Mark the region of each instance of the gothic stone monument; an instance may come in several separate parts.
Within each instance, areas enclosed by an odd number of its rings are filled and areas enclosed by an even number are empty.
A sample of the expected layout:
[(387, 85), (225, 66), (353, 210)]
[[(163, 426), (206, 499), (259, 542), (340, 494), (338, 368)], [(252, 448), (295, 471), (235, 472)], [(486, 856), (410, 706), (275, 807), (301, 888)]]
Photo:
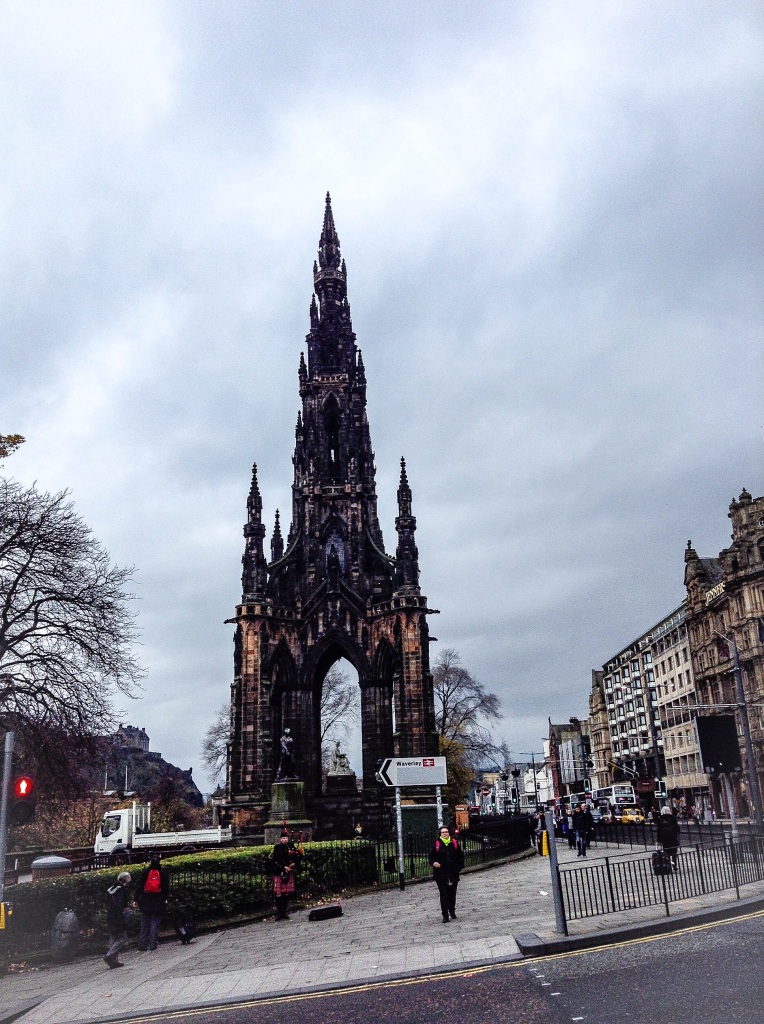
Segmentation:
[(344, 656), (357, 670), (360, 687), (364, 793), (377, 792), (376, 761), (389, 756), (429, 756), (438, 754), (427, 618), (432, 612), (421, 593), (411, 490), (402, 458), (398, 492), (397, 545), (394, 557), (386, 553), (377, 513), (374, 457), (366, 411), (366, 378), (347, 299), (347, 273), (327, 193), (307, 338), (307, 362), (301, 353), (298, 374), (302, 407), (297, 416), (290, 530), (284, 541), (277, 510), (268, 561), (265, 557), (261, 499), (255, 465), (247, 505), (241, 603), (236, 609), (231, 728), (228, 757), (226, 807), (240, 832), (255, 831), (272, 817), (270, 802), (280, 760), (280, 738), (288, 727), (293, 738), (293, 775), (303, 782), (308, 816), (320, 821), (322, 811), (320, 730), (320, 702), (323, 680), (331, 665)]

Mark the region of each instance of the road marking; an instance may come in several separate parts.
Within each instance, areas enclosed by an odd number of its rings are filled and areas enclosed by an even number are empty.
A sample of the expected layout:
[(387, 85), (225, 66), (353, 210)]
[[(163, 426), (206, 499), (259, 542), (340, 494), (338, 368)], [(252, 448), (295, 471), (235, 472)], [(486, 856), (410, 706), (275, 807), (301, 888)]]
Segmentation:
[(491, 966), (495, 969), (504, 969), (517, 966), (523, 962), (527, 965), (534, 963), (545, 963), (598, 952), (623, 948), (633, 945), (659, 941), (664, 939), (691, 934), (721, 926), (755, 919), (764, 916), (764, 910), (732, 918), (692, 926), (674, 931), (648, 936), (574, 950), (530, 958), (519, 962), (499, 963)]

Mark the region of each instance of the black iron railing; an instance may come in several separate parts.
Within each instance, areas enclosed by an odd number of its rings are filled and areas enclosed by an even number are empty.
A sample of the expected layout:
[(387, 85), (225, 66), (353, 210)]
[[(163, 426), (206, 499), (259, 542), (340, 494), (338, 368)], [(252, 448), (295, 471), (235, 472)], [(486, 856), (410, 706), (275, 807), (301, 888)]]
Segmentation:
[(668, 915), (673, 902), (733, 888), (740, 899), (740, 886), (764, 880), (764, 839), (756, 834), (723, 837), (717, 842), (682, 846), (678, 852), (677, 867), (666, 874), (654, 874), (652, 853), (606, 857), (581, 865), (560, 866), (559, 875), (567, 920), (573, 920), (663, 904)]
[[(656, 844), (656, 826), (650, 822), (638, 824), (626, 824), (616, 822), (612, 824), (596, 823), (594, 833), (594, 842), (597, 847), (621, 847), (654, 849)], [(680, 846), (715, 845), (724, 845), (725, 837), (729, 835), (731, 827), (730, 822), (716, 822), (711, 823), (685, 822), (680, 824)], [(742, 822), (737, 825), (739, 835), (744, 838), (760, 835), (761, 831), (755, 823)]]

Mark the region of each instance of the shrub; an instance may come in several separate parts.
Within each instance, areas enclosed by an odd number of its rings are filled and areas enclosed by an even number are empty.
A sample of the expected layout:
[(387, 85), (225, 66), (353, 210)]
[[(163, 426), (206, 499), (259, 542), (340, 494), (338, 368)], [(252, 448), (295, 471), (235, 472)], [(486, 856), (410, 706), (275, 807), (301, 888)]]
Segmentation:
[[(191, 917), (198, 922), (211, 921), (268, 910), (272, 900), (272, 846), (214, 850), (168, 858), (163, 861), (171, 876), (168, 917)], [(85, 942), (103, 942), (106, 932), (106, 890), (115, 883), (120, 871), (128, 870), (134, 883), (144, 865), (133, 865), (79, 873), (15, 886), (6, 893), (13, 905), (13, 915), (0, 956), (7, 960), (20, 951), (46, 947), (48, 934), (59, 911), (70, 908), (77, 914)], [(298, 879), (298, 896), (311, 900), (377, 881), (376, 844), (363, 839), (344, 842), (305, 843)]]

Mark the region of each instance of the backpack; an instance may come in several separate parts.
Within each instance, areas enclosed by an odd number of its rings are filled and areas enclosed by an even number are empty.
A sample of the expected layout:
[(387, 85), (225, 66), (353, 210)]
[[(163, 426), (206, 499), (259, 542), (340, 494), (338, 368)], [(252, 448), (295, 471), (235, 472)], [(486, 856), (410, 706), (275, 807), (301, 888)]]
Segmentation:
[(143, 888), (143, 893), (161, 893), (161, 878), (159, 870), (155, 868), (149, 870), (147, 878)]

